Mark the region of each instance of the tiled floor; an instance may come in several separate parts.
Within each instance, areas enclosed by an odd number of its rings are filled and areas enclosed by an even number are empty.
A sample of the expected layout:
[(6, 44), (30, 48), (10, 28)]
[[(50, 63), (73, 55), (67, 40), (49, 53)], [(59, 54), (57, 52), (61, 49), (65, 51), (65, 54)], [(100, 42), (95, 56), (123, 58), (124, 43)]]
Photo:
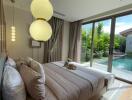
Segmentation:
[(102, 99), (100, 100), (132, 100), (132, 85), (118, 80), (115, 80), (115, 81), (112, 86), (107, 90), (109, 91), (104, 94)]

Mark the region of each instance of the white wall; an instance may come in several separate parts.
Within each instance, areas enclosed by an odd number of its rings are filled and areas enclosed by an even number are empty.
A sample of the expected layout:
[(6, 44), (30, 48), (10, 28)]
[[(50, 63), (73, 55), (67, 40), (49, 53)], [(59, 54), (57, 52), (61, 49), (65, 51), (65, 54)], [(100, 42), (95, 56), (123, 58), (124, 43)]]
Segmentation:
[(15, 8), (15, 19), (16, 35), (16, 41), (14, 42), (11, 41), (11, 28), (10, 28), (12, 25), (12, 7), (10, 7), (6, 5), (5, 7), (4, 5), (5, 11), (6, 23), (7, 27), (6, 31), (8, 32), (6, 32), (7, 38), (7, 49), (9, 56), (13, 57), (14, 58), (22, 57), (24, 58), (29, 56), (30, 57), (34, 58), (34, 59), (39, 61), (42, 62), (43, 56), (43, 46), (42, 44), (41, 48), (34, 49), (30, 48), (30, 43), (29, 28), (31, 21), (32, 23), (32, 18), (31, 13), (20, 9)]
[(128, 35), (126, 39), (126, 53), (132, 53), (132, 34), (130, 35)]
[[(37, 49), (39, 48), (30, 48), (29, 39), (30, 41), (29, 28), (29, 27), (32, 22), (32, 17), (30, 12), (28, 11), (22, 10), (18, 8), (15, 8), (15, 18), (16, 34), (16, 41), (14, 42), (11, 41), (11, 28), (10, 28), (12, 25), (12, 7), (10, 7), (6, 5), (4, 5), (5, 11), (5, 15), (6, 19), (7, 29), (6, 28), (7, 32), (6, 31), (7, 39), (7, 49), (9, 56), (13, 57), (14, 58), (24, 57), (23, 58), (30, 56), (28, 57), (31, 57), (40, 62), (44, 61), (43, 60), (44, 45), (45, 44), (41, 43), (41, 48)], [(63, 37), (64, 35), (63, 40), (64, 40), (63, 43), (63, 51), (62, 56), (63, 60), (65, 60), (67, 56), (68, 52), (68, 50), (69, 42), (68, 44), (69, 38), (69, 23), (67, 22), (65, 22), (64, 26)]]

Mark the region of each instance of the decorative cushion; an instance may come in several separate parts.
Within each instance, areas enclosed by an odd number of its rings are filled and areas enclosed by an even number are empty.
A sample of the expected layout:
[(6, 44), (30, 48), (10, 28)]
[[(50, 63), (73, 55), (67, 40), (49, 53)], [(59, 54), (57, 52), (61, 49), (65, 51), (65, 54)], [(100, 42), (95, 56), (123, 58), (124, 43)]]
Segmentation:
[(27, 63), (30, 67), (31, 63), (31, 62), (33, 59), (29, 57), (27, 57), (26, 60)]
[(73, 64), (68, 64), (67, 69), (74, 70), (76, 70), (77, 67)]
[(14, 60), (12, 58), (8, 57), (6, 63), (5, 64), (13, 67), (16, 68), (16, 64)]
[(65, 62), (63, 67), (68, 67), (68, 64), (73, 60), (68, 58)]
[(6, 65), (5, 68), (4, 72), (3, 87), (2, 89), (3, 93), (2, 91), (3, 95), (3, 99), (6, 100), (26, 100), (26, 94), (25, 90), (24, 83), (18, 71), (14, 68), (8, 65)]
[(44, 82), (45, 84), (45, 76), (44, 69), (42, 65), (43, 64), (41, 64), (38, 62), (30, 58), (30, 66), (33, 70), (37, 72), (42, 76)]
[(19, 70), (21, 75), (23, 79), (28, 93), (33, 99), (38, 100), (44, 100), (45, 96), (45, 89), (44, 82), (41, 75), (39, 73), (34, 71), (34, 70), (27, 66), (26, 65), (22, 65)]
[(28, 64), (26, 60), (22, 58), (17, 59), (16, 60), (15, 59), (17, 68), (19, 71), (19, 67), (24, 64), (25, 65), (27, 65)]
[(32, 98), (28, 96), (26, 100), (34, 100)]

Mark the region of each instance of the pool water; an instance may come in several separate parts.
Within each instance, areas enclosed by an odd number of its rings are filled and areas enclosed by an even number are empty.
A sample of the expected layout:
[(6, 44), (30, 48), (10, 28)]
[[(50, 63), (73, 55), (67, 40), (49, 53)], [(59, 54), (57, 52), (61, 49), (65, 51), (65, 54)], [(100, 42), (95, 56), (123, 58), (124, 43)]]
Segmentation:
[[(119, 58), (113, 59), (112, 64), (113, 67), (126, 70), (131, 71), (132, 71), (132, 57), (128, 56), (124, 56)], [(101, 62), (101, 64), (103, 64), (107, 65), (108, 63), (108, 61), (104, 61), (106, 62)]]

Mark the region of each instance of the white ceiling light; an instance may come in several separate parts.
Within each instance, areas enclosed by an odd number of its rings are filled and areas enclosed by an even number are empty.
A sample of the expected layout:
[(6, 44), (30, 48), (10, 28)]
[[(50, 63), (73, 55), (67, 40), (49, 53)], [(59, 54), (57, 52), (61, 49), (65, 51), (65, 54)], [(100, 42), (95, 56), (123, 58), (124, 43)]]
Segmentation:
[(53, 9), (52, 5), (49, 0), (33, 0), (31, 4), (31, 9), (32, 15), (36, 18), (42, 18), (46, 20), (46, 21), (50, 20), (50, 19), (53, 15)]
[(31, 25), (29, 31), (30, 29), (30, 34), (33, 39), (39, 41), (46, 41), (50, 38), (52, 34), (52, 30), (51, 27), (46, 21), (42, 20), (38, 20), (34, 21)]

